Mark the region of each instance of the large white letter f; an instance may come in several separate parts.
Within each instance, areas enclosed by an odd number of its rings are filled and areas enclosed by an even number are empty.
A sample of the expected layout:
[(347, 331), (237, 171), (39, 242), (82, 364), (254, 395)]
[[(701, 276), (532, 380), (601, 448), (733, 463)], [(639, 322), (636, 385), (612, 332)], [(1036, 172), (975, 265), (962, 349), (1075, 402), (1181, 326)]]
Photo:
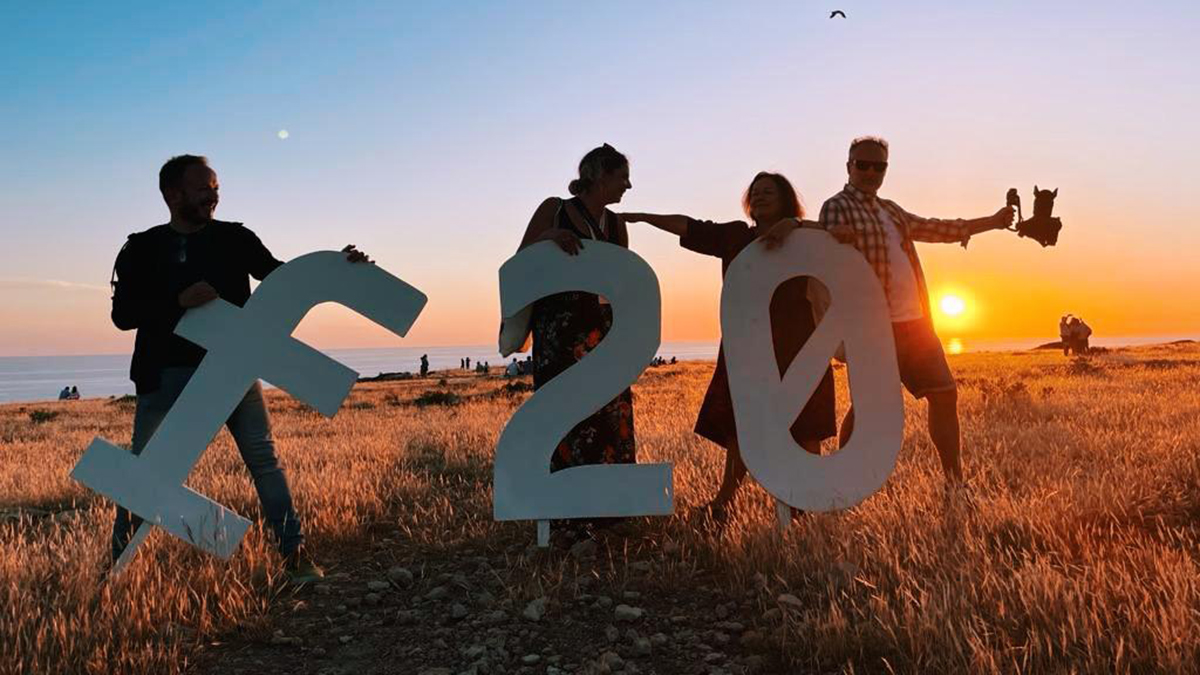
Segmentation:
[(276, 269), (260, 284), (242, 309), (219, 299), (186, 313), (174, 332), (208, 350), (199, 367), (139, 457), (96, 437), (70, 475), (145, 520), (113, 568), (116, 573), (128, 563), (153, 524), (202, 549), (227, 560), (238, 546), (250, 524), (246, 519), (182, 485), (203, 452), (257, 378), (265, 379), (332, 418), (356, 380), (357, 373), (290, 336), (310, 308), (325, 302), (341, 303), (403, 337), (427, 303), (424, 294), (373, 264), (349, 263), (344, 253), (318, 252), (302, 256)]

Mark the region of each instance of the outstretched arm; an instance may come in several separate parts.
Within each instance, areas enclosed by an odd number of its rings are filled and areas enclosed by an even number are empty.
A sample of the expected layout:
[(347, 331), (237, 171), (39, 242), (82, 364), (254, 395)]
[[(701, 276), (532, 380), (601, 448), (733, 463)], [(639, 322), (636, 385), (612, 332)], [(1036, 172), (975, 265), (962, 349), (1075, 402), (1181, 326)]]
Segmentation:
[(744, 245), (749, 227), (745, 222), (735, 221), (724, 223), (696, 220), (684, 215), (664, 215), (640, 213), (621, 214), (623, 219), (630, 222), (646, 222), (658, 228), (679, 236), (681, 246), (698, 253), (724, 258), (736, 255)]
[(626, 222), (645, 222), (657, 228), (671, 233), (681, 237), (687, 233), (689, 217), (682, 215), (666, 215), (643, 213), (622, 213), (621, 218)]
[(915, 241), (930, 242), (967, 242), (971, 236), (994, 229), (1006, 229), (1013, 221), (1012, 207), (1004, 206), (993, 215), (980, 218), (970, 219), (946, 220), (920, 217), (906, 212), (911, 236)]

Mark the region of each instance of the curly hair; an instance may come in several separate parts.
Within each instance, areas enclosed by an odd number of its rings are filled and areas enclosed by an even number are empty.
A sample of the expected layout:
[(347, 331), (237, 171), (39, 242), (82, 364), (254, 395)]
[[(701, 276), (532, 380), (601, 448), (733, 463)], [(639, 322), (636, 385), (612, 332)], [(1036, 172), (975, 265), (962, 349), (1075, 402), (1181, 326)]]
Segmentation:
[(796, 191), (788, 179), (781, 174), (763, 171), (756, 174), (744, 193), (742, 199), (742, 207), (747, 217), (751, 217), (751, 192), (755, 184), (761, 179), (768, 179), (772, 181), (779, 192), (782, 205), (781, 217), (803, 218), (805, 214), (803, 205)]

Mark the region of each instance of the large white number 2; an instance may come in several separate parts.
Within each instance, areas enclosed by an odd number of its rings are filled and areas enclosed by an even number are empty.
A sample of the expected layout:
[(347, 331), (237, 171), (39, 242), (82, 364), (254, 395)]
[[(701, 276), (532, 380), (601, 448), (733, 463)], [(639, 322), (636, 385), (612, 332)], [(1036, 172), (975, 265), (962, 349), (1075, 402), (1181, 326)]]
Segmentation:
[(625, 464), (577, 466), (550, 474), (550, 458), (556, 446), (578, 422), (601, 408), (637, 379), (656, 353), (661, 335), (660, 293), (656, 275), (643, 259), (623, 247), (587, 240), (578, 256), (569, 256), (550, 241), (531, 245), (508, 260), (500, 270), (501, 315), (511, 318), (540, 298), (569, 290), (599, 294), (609, 301), (613, 314), (612, 327), (602, 341), (578, 363), (543, 385), (510, 419), (497, 444), (494, 461), (494, 517), (498, 520), (537, 520), (539, 545), (547, 545), (550, 519), (615, 516), (670, 515), (673, 509), (672, 470), (671, 464)]
[[(722, 291), (721, 322), (740, 449), (747, 468), (768, 491), (788, 505), (805, 510), (826, 511), (852, 507), (880, 489), (892, 471), (903, 439), (903, 409), (893, 336), (884, 292), (871, 268), (857, 249), (840, 244), (824, 231), (802, 229), (791, 233), (780, 250), (768, 252), (760, 245), (750, 245), (728, 266)], [(840, 342), (844, 344), (855, 414), (855, 429), (847, 445), (830, 456), (817, 456), (799, 450), (788, 429), (818, 385)], [(817, 278), (829, 288), (833, 302), (781, 380), (772, 345), (769, 305), (778, 285), (799, 275)]]

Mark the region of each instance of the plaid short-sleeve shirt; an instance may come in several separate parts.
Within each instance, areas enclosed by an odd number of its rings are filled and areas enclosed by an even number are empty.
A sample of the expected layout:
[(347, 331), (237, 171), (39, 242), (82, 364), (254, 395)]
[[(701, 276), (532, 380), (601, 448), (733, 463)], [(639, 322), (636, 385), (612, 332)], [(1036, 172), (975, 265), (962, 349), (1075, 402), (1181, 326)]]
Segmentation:
[(926, 318), (931, 316), (928, 299), (928, 292), (921, 265), (913, 243), (917, 241), (938, 243), (959, 242), (965, 247), (971, 235), (966, 221), (925, 218), (911, 214), (892, 201), (869, 195), (847, 183), (843, 190), (826, 201), (822, 207), (819, 218), (820, 227), (827, 230), (843, 225), (851, 225), (855, 234), (854, 246), (861, 252), (875, 271), (887, 295), (891, 294), (887, 235), (877, 216), (876, 205), (884, 208), (901, 234), (901, 246), (908, 257), (916, 278), (921, 304)]

